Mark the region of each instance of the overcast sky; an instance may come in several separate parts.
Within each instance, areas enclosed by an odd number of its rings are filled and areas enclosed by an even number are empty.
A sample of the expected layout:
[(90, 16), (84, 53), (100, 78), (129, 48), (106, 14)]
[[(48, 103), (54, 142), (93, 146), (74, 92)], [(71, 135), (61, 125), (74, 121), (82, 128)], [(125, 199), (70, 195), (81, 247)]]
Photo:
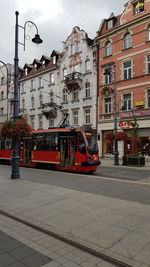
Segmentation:
[[(5, 0), (0, 2), (0, 31), (1, 35), (0, 42), (0, 59), (6, 63), (14, 64), (15, 30), (15, 11), (19, 10), (19, 23), (22, 27), (27, 20), (32, 20), (38, 27), (40, 35), (44, 43), (38, 46), (32, 43), (31, 40), (26, 40), (26, 49), (24, 53), (23, 46), (19, 45), (19, 64), (22, 68), (25, 63), (31, 63), (35, 58), (40, 59), (42, 55), (50, 56), (53, 49), (60, 51), (62, 50), (62, 41), (65, 41), (74, 26), (78, 26), (82, 29), (85, 30), (90, 38), (94, 38), (99, 27), (101, 20), (109, 17), (112, 11), (116, 16), (124, 11), (124, 5), (128, 0), (104, 0), (106, 1), (98, 0)], [(34, 27), (26, 27), (27, 34), (30, 34), (32, 40), (36, 32)], [(19, 41), (23, 43), (23, 30), (19, 27)]]

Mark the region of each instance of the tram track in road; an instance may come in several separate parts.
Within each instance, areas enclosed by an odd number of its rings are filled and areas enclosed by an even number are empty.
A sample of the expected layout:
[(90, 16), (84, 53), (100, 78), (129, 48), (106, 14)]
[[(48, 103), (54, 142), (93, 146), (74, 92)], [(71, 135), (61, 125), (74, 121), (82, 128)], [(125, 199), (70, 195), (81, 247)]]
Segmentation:
[[(121, 259), (114, 257), (108, 253), (106, 253), (103, 251), (97, 250), (93, 248), (92, 248), (83, 242), (82, 243), (72, 239), (66, 236), (64, 236), (60, 234), (50, 230), (45, 227), (35, 224), (31, 222), (24, 218), (22, 218), (13, 214), (10, 212), (0, 209), (0, 214), (11, 219), (12, 219), (25, 225), (31, 227), (31, 228), (56, 239), (82, 251), (83, 252), (90, 254), (90, 255), (98, 258), (115, 266), (122, 267), (131, 267), (135, 266), (131, 263), (127, 263)], [(127, 258), (126, 261), (129, 261)]]

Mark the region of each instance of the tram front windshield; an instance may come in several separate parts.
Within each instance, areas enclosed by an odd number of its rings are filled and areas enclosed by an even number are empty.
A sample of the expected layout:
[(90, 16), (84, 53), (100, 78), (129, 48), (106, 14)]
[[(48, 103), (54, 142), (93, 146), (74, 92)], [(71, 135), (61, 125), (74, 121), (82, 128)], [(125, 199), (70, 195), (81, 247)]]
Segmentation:
[(89, 154), (94, 155), (94, 154), (96, 155), (98, 154), (98, 150), (97, 139), (96, 134), (93, 132), (85, 132), (85, 136), (87, 141), (88, 150)]

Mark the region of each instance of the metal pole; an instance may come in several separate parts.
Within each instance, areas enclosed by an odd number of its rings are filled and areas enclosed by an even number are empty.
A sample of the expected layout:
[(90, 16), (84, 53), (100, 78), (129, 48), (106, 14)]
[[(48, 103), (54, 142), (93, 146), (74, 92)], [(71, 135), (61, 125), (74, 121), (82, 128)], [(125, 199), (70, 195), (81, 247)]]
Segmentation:
[[(117, 130), (117, 102), (116, 87), (116, 68), (114, 65), (114, 135), (116, 134)], [(119, 163), (119, 158), (118, 145), (118, 141), (116, 140), (114, 140), (114, 165), (117, 165), (118, 167)]]
[[(18, 64), (19, 60), (18, 55), (18, 19), (19, 13), (17, 10), (15, 13), (16, 17), (15, 34), (15, 50), (14, 67), (14, 104), (13, 117), (13, 121), (15, 121), (18, 119), (19, 115), (19, 91), (18, 93), (19, 85), (19, 77)], [(12, 143), (13, 148), (12, 161), (12, 170), (11, 179), (15, 179), (20, 178), (19, 167), (19, 140), (15, 138), (13, 138)]]

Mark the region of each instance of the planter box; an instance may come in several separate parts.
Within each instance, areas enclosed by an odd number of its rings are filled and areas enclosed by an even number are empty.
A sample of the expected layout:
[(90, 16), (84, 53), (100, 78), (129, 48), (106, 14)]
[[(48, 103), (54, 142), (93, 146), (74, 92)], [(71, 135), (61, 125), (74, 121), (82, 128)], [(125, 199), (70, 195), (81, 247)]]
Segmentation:
[(139, 156), (135, 157), (129, 157), (131, 156), (127, 157), (127, 166), (145, 166), (145, 157), (137, 157)]

